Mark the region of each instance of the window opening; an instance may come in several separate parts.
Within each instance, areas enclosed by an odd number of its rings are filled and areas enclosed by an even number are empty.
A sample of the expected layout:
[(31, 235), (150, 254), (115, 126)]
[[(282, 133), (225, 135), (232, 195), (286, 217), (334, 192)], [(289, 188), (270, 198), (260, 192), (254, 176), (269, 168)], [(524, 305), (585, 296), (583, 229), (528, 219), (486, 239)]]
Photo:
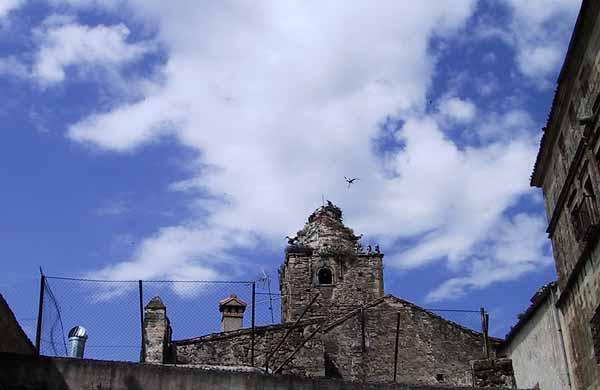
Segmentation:
[(323, 268), (319, 270), (318, 275), (318, 280), (319, 284), (324, 285), (328, 285), (333, 284), (333, 276), (332, 271), (328, 268)]

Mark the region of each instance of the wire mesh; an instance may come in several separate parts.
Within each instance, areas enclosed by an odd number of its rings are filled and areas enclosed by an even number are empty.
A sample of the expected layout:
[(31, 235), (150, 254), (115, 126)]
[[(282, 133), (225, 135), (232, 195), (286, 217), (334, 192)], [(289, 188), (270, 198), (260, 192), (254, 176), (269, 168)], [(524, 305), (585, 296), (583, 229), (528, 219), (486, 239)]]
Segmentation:
[[(140, 290), (140, 281), (117, 281), (46, 277), (42, 314), (40, 353), (49, 356), (66, 356), (68, 349), (67, 333), (73, 326), (84, 326), (89, 336), (85, 346), (85, 358), (104, 360), (140, 361), (142, 342), (142, 315), (140, 305), (140, 296), (143, 307), (157, 295), (165, 305), (172, 330), (172, 340), (181, 340), (221, 332), (221, 315), (218, 302), (233, 295), (248, 304), (243, 319), (243, 328), (252, 328), (252, 282), (246, 281), (142, 281)], [(280, 299), (278, 294), (269, 294), (271, 281), (256, 282), (255, 325), (262, 326), (280, 322)]]
[[(281, 295), (273, 290), (270, 278), (266, 277), (255, 282), (247, 281), (143, 281), (140, 286), (140, 281), (115, 281), (46, 277), (42, 306), (42, 321), (40, 331), (40, 354), (50, 356), (66, 356), (69, 342), (67, 336), (69, 329), (80, 325), (87, 329), (88, 337), (85, 348), (85, 358), (104, 360), (140, 361), (142, 350), (142, 325), (143, 307), (153, 298), (158, 296), (165, 305), (172, 330), (172, 340), (184, 340), (222, 331), (221, 324), (222, 314), (219, 310), (219, 301), (234, 295), (247, 304), (242, 324), (243, 328), (251, 328), (253, 311), (255, 327), (281, 323)], [(473, 330), (481, 329), (480, 311), (444, 309), (433, 308), (428, 310), (446, 319)], [(252, 293), (253, 283), (255, 287), (254, 300)]]
[(40, 353), (45, 355), (60, 356), (67, 356), (67, 350), (65, 336), (64, 327), (59, 303), (50, 286), (47, 280), (43, 283), (44, 309), (42, 312), (42, 322), (44, 325), (41, 330), (40, 341)]
[(143, 286), (143, 301), (146, 305), (153, 297), (159, 296), (167, 309), (167, 314), (173, 331), (172, 336), (173, 340), (179, 340), (192, 338), (221, 331), (221, 313), (219, 309), (219, 301), (234, 295), (247, 304), (243, 319), (243, 328), (251, 328), (252, 282), (207, 282), (185, 281), (144, 281)]
[[(83, 326), (87, 330), (89, 337), (85, 346), (85, 357), (94, 359), (109, 360), (140, 361), (141, 332), (138, 289), (137, 282), (115, 281), (81, 280), (46, 277), (46, 286), (51, 285), (52, 294), (63, 325), (60, 338), (65, 341), (68, 332), (72, 327)], [(42, 343), (47, 344), (47, 348), (41, 348), (40, 354), (52, 356), (66, 356), (67, 348), (57, 350), (55, 345), (59, 336), (55, 334), (50, 343)], [(49, 328), (57, 328), (46, 320), (46, 313), (52, 309), (55, 303), (48, 299), (49, 294), (45, 294), (43, 305), (42, 335), (46, 334)]]

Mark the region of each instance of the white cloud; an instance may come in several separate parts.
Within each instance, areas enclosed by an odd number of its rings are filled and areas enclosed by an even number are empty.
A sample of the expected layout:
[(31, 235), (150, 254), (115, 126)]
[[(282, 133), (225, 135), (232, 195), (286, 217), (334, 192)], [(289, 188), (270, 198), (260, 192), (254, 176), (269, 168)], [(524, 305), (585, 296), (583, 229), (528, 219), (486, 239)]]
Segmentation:
[(475, 148), (471, 147), (461, 151), (452, 141), (444, 137), (437, 124), (430, 121), (408, 121), (401, 132), (406, 142), (406, 148), (395, 163), (400, 176), (386, 187), (396, 192), (376, 200), (383, 205), (379, 213), (384, 214), (387, 205), (396, 204), (400, 209), (389, 219), (390, 225), (384, 229), (394, 233), (394, 222), (397, 226), (395, 232), (401, 236), (409, 236), (424, 232), (429, 232), (412, 247), (390, 257), (391, 263), (405, 269), (415, 268), (445, 258), (455, 266), (466, 260), (469, 251), (497, 224), (504, 219), (503, 212), (516, 203), (521, 195), (529, 192), (527, 173), (532, 165), (536, 147), (535, 140), (524, 137), (492, 143), (485, 147)]
[(1, 19), (7, 16), (9, 12), (19, 8), (21, 6), (26, 2), (23, 0), (0, 0), (0, 22), (2, 21)]
[(33, 75), (43, 84), (51, 84), (63, 81), (66, 76), (66, 71), (69, 67), (77, 66), (81, 72), (99, 69), (114, 70), (120, 66), (139, 59), (145, 54), (152, 50), (153, 46), (147, 42), (140, 42), (132, 43), (128, 42), (129, 30), (125, 25), (121, 24), (108, 26), (98, 25), (92, 27), (78, 24), (69, 18), (62, 18), (55, 15), (46, 21), (43, 28), (37, 31), (37, 38), (39, 42), (39, 48), (33, 66)]
[[(171, 280), (215, 280), (220, 276), (216, 271), (232, 261), (230, 251), (243, 247), (252, 247), (254, 241), (249, 233), (245, 232), (226, 231), (218, 227), (212, 227), (201, 225), (188, 225), (163, 228), (153, 236), (146, 239), (137, 247), (130, 260), (107, 266), (97, 272), (89, 273), (87, 277), (96, 277), (105, 279), (126, 280), (133, 278), (153, 279), (159, 276)], [(230, 279), (237, 276), (235, 267), (231, 267), (227, 269)], [(204, 260), (198, 263), (198, 257)]]
[(581, 0), (504, 0), (513, 13), (509, 30), (503, 32), (505, 39), (516, 48), (516, 60), (518, 68), (522, 74), (532, 79), (541, 87), (548, 87), (553, 85), (555, 81), (548, 78), (554, 74), (562, 62), (577, 14), (581, 4)]
[[(168, 58), (163, 71), (164, 82), (149, 89), (143, 99), (81, 120), (69, 128), (69, 138), (115, 152), (132, 151), (167, 135), (198, 152), (202, 167), (192, 178), (171, 185), (172, 190), (198, 192), (194, 205), (196, 213), (177, 226), (166, 227), (142, 241), (131, 258), (93, 273), (94, 277), (121, 279), (142, 278), (215, 278), (223, 260), (245, 264), (230, 251), (236, 248), (252, 248), (257, 238), (283, 244), (282, 237), (300, 229), (307, 215), (321, 202), (321, 193), (344, 208), (347, 223), (359, 232), (390, 242), (415, 239), (415, 246), (397, 254), (388, 252), (386, 263), (406, 269), (446, 258), (457, 271), (475, 263), (471, 252), (500, 224), (507, 223), (505, 211), (529, 191), (528, 178), (537, 146), (535, 141), (518, 132), (512, 139), (494, 138), (489, 144), (459, 148), (445, 134), (440, 122), (423, 114), (426, 92), (432, 81), (435, 60), (427, 50), (433, 35), (451, 35), (459, 30), (473, 10), (474, 1), (451, 2), (378, 2), (377, 8), (368, 3), (264, 2), (211, 3), (203, 7), (175, 4), (168, 7), (153, 1), (130, 2), (131, 12), (154, 31)], [(370, 146), (379, 133), (378, 124), (388, 116), (405, 121), (394, 136), (404, 146), (382, 162)], [(471, 101), (450, 96), (444, 104), (444, 113), (478, 131), (473, 119), (478, 112)], [(65, 64), (48, 65), (47, 79), (59, 78)], [(348, 191), (342, 176), (358, 176), (362, 180)], [(508, 123), (500, 123), (494, 132), (510, 127)], [(491, 246), (501, 246), (501, 240), (492, 240)], [(97, 56), (102, 63), (108, 56)]]
[(110, 200), (106, 202), (100, 207), (95, 210), (95, 214), (103, 216), (116, 216), (125, 214), (129, 211), (129, 207), (126, 201), (122, 199), (116, 199), (114, 200)]
[(481, 122), (477, 129), (477, 136), (484, 140), (496, 140), (500, 139), (509, 140), (525, 136), (534, 133), (536, 129), (536, 123), (527, 112), (520, 108), (509, 108), (502, 112), (494, 111), (485, 113)]
[(468, 255), (474, 258), (469, 264), (468, 276), (449, 279), (426, 296), (426, 301), (433, 302), (444, 300), (458, 299), (472, 290), (484, 288), (496, 282), (517, 280), (525, 274), (549, 265), (553, 262), (549, 253), (549, 242), (544, 236), (546, 224), (544, 219), (539, 217), (525, 214), (519, 214), (509, 221), (504, 221), (488, 233), (487, 240), (473, 248)]
[(476, 108), (474, 104), (470, 100), (457, 97), (448, 96), (448, 97), (443, 98), (439, 105), (439, 110), (441, 114), (454, 120), (462, 122), (466, 122), (470, 121), (475, 117), (476, 113)]
[(26, 66), (20, 62), (14, 57), (11, 56), (9, 57), (0, 58), (0, 75), (4, 75), (15, 76), (21, 78), (25, 78), (29, 77), (29, 72)]

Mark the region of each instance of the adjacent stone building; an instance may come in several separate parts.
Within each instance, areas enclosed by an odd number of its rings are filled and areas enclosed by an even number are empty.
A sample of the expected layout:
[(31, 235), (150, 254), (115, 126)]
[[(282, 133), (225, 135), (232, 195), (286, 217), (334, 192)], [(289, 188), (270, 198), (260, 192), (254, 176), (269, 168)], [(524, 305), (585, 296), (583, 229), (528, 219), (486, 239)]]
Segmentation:
[(570, 390), (571, 384), (564, 339), (563, 335), (564, 319), (556, 305), (558, 294), (557, 284), (552, 282), (539, 289), (531, 299), (531, 304), (526, 311), (519, 315), (519, 320), (507, 335), (499, 354), (509, 357), (512, 361), (517, 388), (539, 388), (545, 390)]
[(35, 350), (33, 345), (19, 324), (4, 297), (0, 293), (0, 353), (9, 352), (23, 354), (34, 354)]
[(547, 231), (552, 241), (560, 294), (556, 303), (564, 319), (566, 326), (564, 330), (569, 370), (573, 388), (579, 390), (600, 389), (600, 249), (598, 245), (600, 214), (599, 204), (600, 188), (600, 133), (599, 129), (600, 105), (600, 2), (595, 0), (584, 0), (558, 81), (557, 89), (542, 139), (531, 181), (532, 186), (542, 188), (549, 222)]
[[(152, 349), (160, 352), (166, 345), (170, 351), (169, 357), (155, 362), (200, 365), (254, 366), (277, 372), (313, 377), (325, 377), (364, 382), (391, 382), (472, 386), (475, 382), (483, 386), (514, 385), (510, 360), (487, 360), (472, 366), (473, 361), (484, 358), (484, 340), (482, 334), (454, 323), (402, 299), (384, 293), (383, 278), (383, 255), (378, 246), (363, 248), (358, 237), (342, 223), (342, 210), (330, 203), (314, 211), (302, 230), (290, 240), (280, 272), (280, 286), (282, 297), (282, 324), (242, 329), (240, 320), (236, 329), (228, 325), (224, 332), (183, 340), (165, 339), (167, 323), (162, 315), (152, 314), (160, 326), (152, 325), (160, 338), (144, 345), (160, 344)], [(231, 297), (219, 303), (225, 319), (229, 311), (223, 308), (235, 302), (235, 313), (242, 314), (246, 304)], [(492, 346), (497, 348), (499, 340), (492, 340)]]

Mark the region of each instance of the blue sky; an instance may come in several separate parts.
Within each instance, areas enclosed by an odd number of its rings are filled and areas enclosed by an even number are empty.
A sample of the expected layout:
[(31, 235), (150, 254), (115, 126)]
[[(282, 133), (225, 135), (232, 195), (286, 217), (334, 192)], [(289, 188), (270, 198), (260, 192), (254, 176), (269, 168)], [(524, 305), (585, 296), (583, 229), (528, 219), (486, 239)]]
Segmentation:
[[(34, 328), (39, 265), (47, 274), (105, 279), (254, 279), (263, 268), (274, 276), (283, 259), (284, 237), (300, 230), (311, 212), (320, 205), (322, 194), (344, 209), (345, 222), (366, 242), (379, 243), (385, 255), (385, 291), (427, 307), (489, 309), (492, 334), (503, 336), (538, 287), (555, 278), (541, 192), (529, 187), (529, 178), (556, 81), (579, 7), (580, 0), (538, 0), (373, 2), (177, 2), (164, 7), (164, 2), (145, 0), (60, 0), (42, 1), (0, 0), (0, 128), (5, 139), (0, 145), (1, 192), (0, 255), (4, 264), (0, 288), (29, 332)], [(347, 190), (343, 175), (362, 178)]]

